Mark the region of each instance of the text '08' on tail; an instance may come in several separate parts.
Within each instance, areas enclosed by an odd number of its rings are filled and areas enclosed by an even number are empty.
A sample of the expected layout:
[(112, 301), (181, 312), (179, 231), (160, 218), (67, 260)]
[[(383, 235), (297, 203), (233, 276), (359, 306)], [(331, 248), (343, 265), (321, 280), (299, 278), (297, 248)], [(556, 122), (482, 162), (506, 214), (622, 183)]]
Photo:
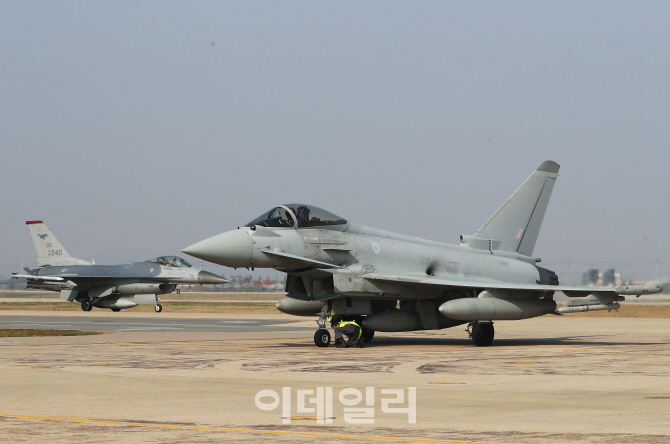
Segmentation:
[(555, 161), (545, 161), (537, 169), (502, 205), (484, 224), (475, 234), (475, 236), (501, 242), (499, 250), (516, 252), (528, 256), (532, 255), (560, 167)]

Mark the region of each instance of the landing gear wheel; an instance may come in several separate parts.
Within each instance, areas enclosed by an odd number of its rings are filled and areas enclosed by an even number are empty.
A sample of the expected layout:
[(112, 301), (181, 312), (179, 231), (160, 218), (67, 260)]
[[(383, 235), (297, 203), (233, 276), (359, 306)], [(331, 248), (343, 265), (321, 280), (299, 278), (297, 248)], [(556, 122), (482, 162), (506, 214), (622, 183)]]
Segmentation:
[(492, 342), (494, 338), (494, 328), (492, 323), (484, 323), (474, 322), (472, 326), (472, 339), (475, 345), (480, 346), (489, 346)]
[(111, 311), (115, 312), (119, 312), (122, 310), (118, 308), (112, 308)]
[(86, 300), (81, 303), (81, 307), (83, 311), (91, 311), (93, 306), (91, 301), (90, 300)]
[(160, 304), (156, 304), (155, 307), (155, 312), (160, 313), (162, 310), (162, 306)]
[(325, 329), (320, 329), (315, 332), (314, 339), (315, 344), (319, 347), (326, 347), (330, 344), (331, 336), (329, 331)]
[(363, 340), (366, 344), (369, 343), (373, 339), (375, 332), (374, 330), (365, 329), (364, 327), (362, 334), (362, 338)]

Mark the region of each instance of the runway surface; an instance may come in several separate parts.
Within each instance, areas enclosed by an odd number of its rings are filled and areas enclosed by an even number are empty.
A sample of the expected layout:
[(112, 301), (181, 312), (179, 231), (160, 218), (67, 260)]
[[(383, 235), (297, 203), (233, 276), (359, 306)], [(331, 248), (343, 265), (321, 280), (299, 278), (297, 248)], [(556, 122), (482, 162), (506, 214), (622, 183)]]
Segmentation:
[(131, 318), (112, 315), (108, 317), (90, 316), (84, 315), (74, 316), (0, 316), (0, 328), (13, 329), (17, 328), (36, 329), (55, 329), (112, 332), (132, 331), (163, 332), (172, 331), (195, 332), (274, 332), (279, 331), (314, 330), (314, 328), (298, 327), (292, 325), (295, 321), (285, 320), (221, 319), (157, 318)]
[[(87, 329), (115, 323), (128, 330), (90, 336), (0, 338), (0, 442), (160, 443), (298, 443), (427, 442), (529, 444), (581, 443), (668, 444), (670, 433), (670, 322), (666, 319), (545, 317), (521, 321), (496, 322), (496, 339), (491, 347), (474, 347), (461, 327), (446, 330), (379, 335), (364, 349), (316, 348), (313, 343), (314, 320), (275, 315), (219, 315), (90, 313), (74, 316), (22, 312), (19, 317), (62, 329), (61, 321)], [(416, 424), (407, 412), (384, 410), (384, 400), (392, 399), (386, 390), (403, 391), (404, 401), (393, 408), (407, 406), (411, 386), (416, 389)], [(365, 408), (375, 423), (351, 424), (348, 419), (345, 402), (359, 401), (355, 408)], [(273, 408), (261, 409), (255, 404), (261, 390), (272, 391), (282, 400)], [(331, 395), (331, 411), (317, 412), (319, 387)], [(228, 330), (206, 332), (184, 330), (205, 324)], [(183, 330), (132, 330), (137, 327), (163, 329), (171, 324)], [(272, 407), (273, 397), (264, 397), (264, 407)], [(1, 322), (14, 322), (18, 319), (2, 316)], [(318, 417), (330, 419), (330, 423), (318, 424)]]

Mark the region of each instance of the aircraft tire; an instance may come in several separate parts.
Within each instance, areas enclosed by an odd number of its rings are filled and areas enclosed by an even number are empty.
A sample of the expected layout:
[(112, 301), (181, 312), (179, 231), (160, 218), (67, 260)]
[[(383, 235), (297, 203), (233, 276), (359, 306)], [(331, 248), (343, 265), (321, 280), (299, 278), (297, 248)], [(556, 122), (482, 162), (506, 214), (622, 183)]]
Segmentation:
[(363, 341), (367, 344), (367, 343), (371, 342), (374, 337), (375, 331), (364, 328), (362, 333), (362, 337)]
[(472, 328), (472, 339), (475, 345), (480, 346), (489, 346), (493, 342), (494, 336), (494, 328), (492, 323), (483, 323), (475, 322)]
[(111, 311), (115, 312), (119, 312), (122, 310), (118, 308), (112, 308)]
[(315, 332), (314, 339), (315, 344), (319, 347), (325, 347), (329, 346), (331, 340), (331, 336), (329, 331), (326, 329), (320, 329)]
[(160, 304), (156, 304), (155, 307), (155, 312), (160, 313), (162, 310), (162, 305)]
[(90, 300), (86, 300), (81, 303), (81, 307), (83, 311), (91, 311), (93, 307), (92, 303)]

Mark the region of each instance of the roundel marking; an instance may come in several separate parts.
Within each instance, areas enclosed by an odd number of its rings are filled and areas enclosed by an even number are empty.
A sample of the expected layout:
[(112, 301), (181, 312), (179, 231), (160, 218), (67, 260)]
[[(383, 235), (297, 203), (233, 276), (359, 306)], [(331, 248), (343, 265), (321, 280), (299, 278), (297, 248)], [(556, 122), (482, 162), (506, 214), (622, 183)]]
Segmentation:
[(380, 248), (378, 244), (376, 243), (372, 243), (372, 248), (374, 253), (378, 253), (380, 252)]

